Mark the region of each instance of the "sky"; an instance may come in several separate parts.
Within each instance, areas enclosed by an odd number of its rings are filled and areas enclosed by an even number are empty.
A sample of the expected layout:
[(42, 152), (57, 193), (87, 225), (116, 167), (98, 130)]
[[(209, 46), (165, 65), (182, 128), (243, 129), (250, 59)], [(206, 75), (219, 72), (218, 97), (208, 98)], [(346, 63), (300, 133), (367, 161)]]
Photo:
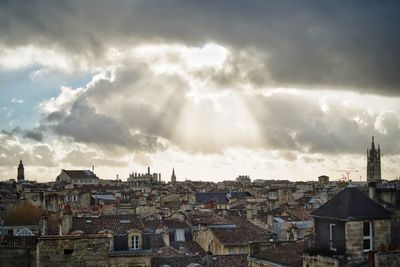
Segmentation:
[(382, 152), (382, 177), (391, 180), (400, 176), (400, 33), (399, 22), (400, 2), (396, 1), (194, 1), (190, 0), (96, 1), (5, 1), (0, 1), (0, 181), (16, 177), (19, 160), (24, 160), (26, 179), (41, 181), (53, 181), (62, 169), (93, 169), (100, 178), (125, 180), (131, 172), (146, 172), (149, 165), (152, 172), (162, 173), (162, 179), (168, 182), (174, 167), (178, 181), (191, 180), (221, 181), (234, 179), (239, 175), (249, 175), (253, 179), (316, 180), (319, 175), (328, 175), (335, 181), (346, 175), (345, 170), (352, 170), (349, 177), (357, 182), (366, 180), (366, 151), (373, 135)]

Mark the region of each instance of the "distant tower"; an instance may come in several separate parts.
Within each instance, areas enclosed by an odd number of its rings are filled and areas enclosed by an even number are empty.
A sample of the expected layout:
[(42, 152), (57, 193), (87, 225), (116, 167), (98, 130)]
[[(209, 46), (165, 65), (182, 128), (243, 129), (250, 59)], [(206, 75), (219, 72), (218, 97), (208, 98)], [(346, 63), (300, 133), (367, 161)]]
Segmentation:
[(174, 167), (172, 173), (171, 178), (171, 182), (174, 187), (176, 183), (176, 176), (174, 171)]
[(367, 182), (380, 182), (381, 180), (381, 167), (380, 152), (380, 148), (378, 143), (378, 149), (375, 148), (374, 139), (373, 135), (372, 138), (371, 149), (367, 150)]
[(150, 176), (150, 167), (148, 167), (148, 172), (147, 172)]
[(18, 170), (17, 181), (20, 182), (24, 181), (25, 177), (24, 176), (24, 167), (21, 159), (20, 162), (18, 166)]

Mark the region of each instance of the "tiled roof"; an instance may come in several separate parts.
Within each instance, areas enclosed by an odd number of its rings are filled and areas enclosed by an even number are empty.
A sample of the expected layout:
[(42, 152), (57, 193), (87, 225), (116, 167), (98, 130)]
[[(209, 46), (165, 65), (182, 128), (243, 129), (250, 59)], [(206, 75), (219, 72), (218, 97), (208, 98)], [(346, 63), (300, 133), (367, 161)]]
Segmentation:
[(241, 246), (246, 245), (251, 241), (265, 241), (269, 239), (269, 237), (267, 236), (262, 236), (257, 232), (252, 229), (240, 228), (209, 228), (216, 238), (225, 246)]
[(86, 234), (95, 234), (103, 230), (109, 230), (116, 234), (122, 234), (134, 229), (143, 230), (144, 226), (139, 216), (137, 215), (106, 215), (98, 217), (73, 217), (71, 233), (78, 230), (82, 231)]
[(88, 170), (62, 170), (72, 179), (99, 179), (92, 171)]
[[(154, 267), (168, 266), (175, 267), (184, 267), (191, 266), (188, 264), (195, 263), (200, 264), (200, 266), (205, 266), (205, 256), (181, 256), (179, 257), (153, 257), (151, 260), (151, 266)], [(214, 267), (248, 267), (247, 255), (243, 254), (238, 255), (220, 255), (212, 256), (211, 254), (213, 264), (211, 265)]]
[(190, 228), (190, 226), (187, 222), (178, 220), (166, 219), (162, 220), (147, 220), (143, 221), (144, 225), (146, 230), (150, 230), (155, 231), (155, 230), (163, 227), (164, 226), (168, 227), (168, 229), (179, 229)]
[(250, 231), (257, 233), (260, 237), (261, 239), (265, 239), (267, 240), (271, 238), (272, 238), (272, 233), (266, 229), (263, 228), (256, 225), (248, 220), (247, 218), (236, 215), (230, 214), (227, 217), (227, 219), (240, 228), (247, 229)]
[(197, 192), (195, 195), (197, 204), (207, 204), (209, 201), (213, 201), (214, 203), (223, 204), (228, 204), (229, 202), (229, 197), (238, 198), (245, 198), (249, 196), (250, 194), (246, 192), (204, 192), (206, 193), (201, 192)]
[(191, 214), (190, 214), (188, 219), (189, 223), (191, 223), (192, 226), (196, 226), (200, 224), (203, 225), (228, 225), (232, 223), (228, 220), (224, 218), (213, 212), (195, 212)]
[(268, 249), (251, 256), (253, 258), (268, 261), (277, 264), (289, 267), (298, 267), (302, 266), (302, 258), (304, 247), (304, 241), (296, 241), (298, 242), (291, 243), (286, 245), (278, 246), (277, 247)]
[(326, 218), (342, 220), (360, 220), (365, 219), (386, 218), (390, 218), (391, 212), (386, 209), (354, 187), (347, 187), (341, 191), (316, 210), (311, 213), (312, 216), (319, 218)]
[(203, 255), (206, 253), (205, 252), (197, 242), (191, 241), (172, 241), (171, 243), (170, 241), (170, 246), (186, 255), (199, 255), (197, 254)]

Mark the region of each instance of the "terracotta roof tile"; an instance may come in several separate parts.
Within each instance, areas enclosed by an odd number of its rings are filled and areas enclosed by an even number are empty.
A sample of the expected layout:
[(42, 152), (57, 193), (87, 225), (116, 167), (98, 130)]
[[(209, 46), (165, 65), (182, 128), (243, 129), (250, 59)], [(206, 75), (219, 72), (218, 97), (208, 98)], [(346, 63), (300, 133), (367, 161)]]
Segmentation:
[(285, 245), (280, 246), (266, 250), (252, 256), (250, 257), (253, 258), (263, 260), (282, 265), (289, 267), (298, 267), (302, 266), (302, 259), (304, 248), (304, 239), (303, 241), (299, 241)]
[(143, 223), (138, 215), (105, 215), (98, 217), (73, 217), (71, 233), (78, 230), (82, 231), (86, 234), (95, 234), (103, 230), (109, 230), (116, 234), (121, 234), (125, 233), (130, 230), (134, 229), (143, 230)]

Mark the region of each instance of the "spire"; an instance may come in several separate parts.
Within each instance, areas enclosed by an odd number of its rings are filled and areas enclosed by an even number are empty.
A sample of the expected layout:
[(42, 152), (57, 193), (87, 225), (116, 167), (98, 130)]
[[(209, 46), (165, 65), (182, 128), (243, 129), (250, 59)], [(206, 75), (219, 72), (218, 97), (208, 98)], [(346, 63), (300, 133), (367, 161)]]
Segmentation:
[(375, 150), (374, 137), (375, 136), (372, 136), (372, 139), (371, 150), (375, 151), (373, 150)]
[(148, 167), (148, 174), (150, 174), (150, 167)]
[(171, 178), (171, 182), (174, 186), (176, 182), (176, 176), (174, 171), (174, 167), (172, 173)]

